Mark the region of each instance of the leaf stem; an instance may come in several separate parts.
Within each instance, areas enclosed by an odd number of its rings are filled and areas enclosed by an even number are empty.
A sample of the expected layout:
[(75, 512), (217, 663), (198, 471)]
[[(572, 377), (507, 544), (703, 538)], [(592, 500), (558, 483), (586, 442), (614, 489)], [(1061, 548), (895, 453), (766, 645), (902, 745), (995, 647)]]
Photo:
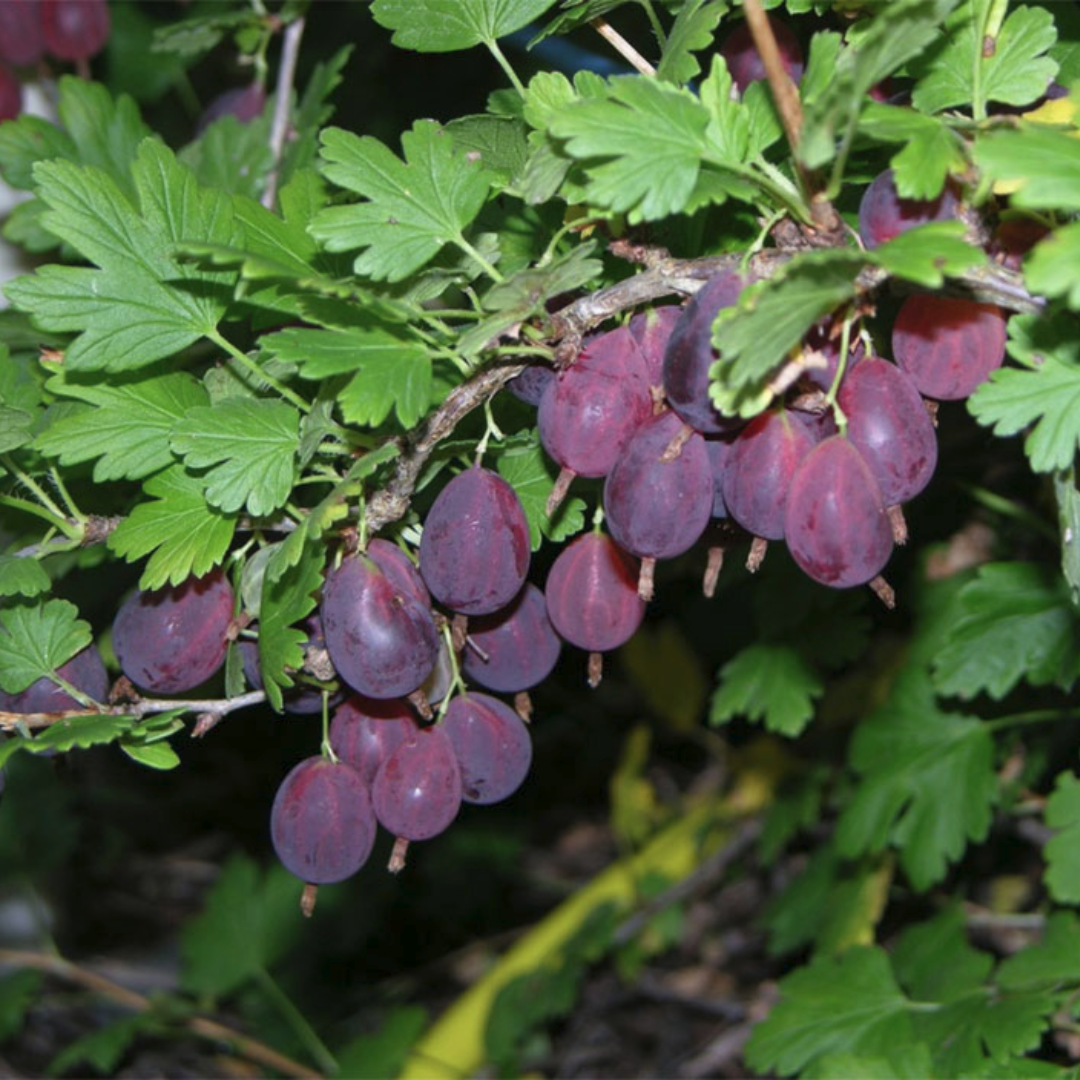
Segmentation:
[(485, 44), (514, 87), (523, 99), (526, 95), (526, 88), (499, 47), (497, 41), (493, 40), (485, 41)]
[(0, 463), (30, 491), (35, 495), (41, 504), (59, 518), (65, 520), (65, 516), (62, 510), (52, 499), (45, 490), (14, 462), (10, 455), (0, 455)]
[(228, 353), (250, 373), (270, 386), (279, 394), (306, 414), (310, 412), (311, 408), (310, 404), (278, 380), (266, 372), (244, 352), (230, 342), (216, 330), (206, 333), (206, 337)]
[(63, 481), (58, 470), (54, 467), (50, 467), (49, 474), (71, 517), (84, 526), (88, 519), (79, 509), (72, 498)]
[(638, 0), (644, 9), (653, 31), (656, 36), (661, 52), (665, 46), (667, 41), (667, 36), (653, 6), (651, 0)]
[(333, 1075), (338, 1072), (338, 1062), (308, 1021), (277, 982), (264, 967), (257, 970), (257, 978), (264, 991), (299, 1037), (321, 1070), (326, 1074)]
[(62, 516), (55, 514), (33, 502), (14, 496), (0, 495), (0, 504), (32, 514), (46, 521), (60, 531), (70, 540), (75, 542), (82, 541), (82, 530), (73, 525)]
[(994, 731), (1032, 724), (1051, 722), (1068, 719), (1076, 719), (1078, 712), (1074, 709), (1044, 709), (995, 718), (986, 722), (986, 726), (989, 730)]
[(502, 283), (504, 279), (502, 275), (461, 233), (453, 239), (455, 244), (478, 264), (491, 280), (497, 283)]

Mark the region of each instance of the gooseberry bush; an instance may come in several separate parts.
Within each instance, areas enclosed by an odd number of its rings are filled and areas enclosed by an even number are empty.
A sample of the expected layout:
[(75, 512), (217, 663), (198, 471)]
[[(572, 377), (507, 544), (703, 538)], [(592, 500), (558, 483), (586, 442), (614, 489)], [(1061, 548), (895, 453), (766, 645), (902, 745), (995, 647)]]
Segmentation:
[[(369, 13), (400, 50), (489, 62), (506, 80), (475, 112), (420, 119), (390, 140), (332, 124), (353, 43), (294, 76), (306, 25), (334, 17), (335, 4), (218, 5), (156, 30), (154, 49), (189, 64), (227, 38), (248, 58), (257, 78), (219, 98), (186, 144), (151, 129), (130, 97), (89, 76), (111, 26), (106, 3), (44, 0), (0, 9), (0, 175), (26, 197), (6, 217), (4, 238), (32, 256), (33, 269), (5, 284), (0, 359), (0, 761), (110, 746), (150, 769), (183, 768), (183, 741), (260, 707), (311, 730), (309, 748), (266, 794), (267, 832), (305, 914), (318, 918), (317, 893), (351, 876), (387, 873), (372, 857), (380, 827), (393, 840), (388, 870), (404, 877), (470, 805), (509, 801), (528, 779), (544, 717), (532, 698), (557, 668), (596, 689), (608, 654), (629, 643), (680, 580), (699, 578), (725, 649), (702, 723), (725, 735), (725, 787), (668, 808), (668, 830), (642, 842), (672, 883), (691, 874), (740, 815), (753, 822), (753, 865), (800, 855), (763, 918), (771, 952), (787, 964), (773, 1005), (748, 1038), (742, 1068), (769, 1076), (1075, 1076), (1080, 991), (1080, 793), (1072, 696), (1080, 673), (1080, 502), (1074, 470), (1080, 423), (1080, 17), (1072, 4), (975, 0), (373, 0)], [(519, 73), (500, 41), (526, 31), (536, 46), (589, 32), (626, 70)], [(405, 1075), (464, 1075), (517, 1062), (480, 1039), (449, 1041), (438, 1024), (421, 1036)], [(995, 875), (1032, 873), (1035, 884), (999, 916), (1028, 918), (1022, 939), (979, 939), (968, 917)], [(59, 62), (55, 120), (20, 113), (19, 87), (46, 51)], [(107, 620), (88, 621), (72, 601), (104, 566), (130, 574)], [(769, 770), (733, 748), (770, 746)]]

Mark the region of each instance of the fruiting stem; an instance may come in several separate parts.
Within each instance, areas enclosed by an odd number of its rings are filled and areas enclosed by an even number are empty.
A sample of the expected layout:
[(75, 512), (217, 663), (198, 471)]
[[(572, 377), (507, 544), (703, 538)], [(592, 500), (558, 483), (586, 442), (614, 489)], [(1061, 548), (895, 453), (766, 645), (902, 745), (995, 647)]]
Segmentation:
[(277, 188), (286, 139), (288, 133), (292, 86), (294, 80), (301, 38), (305, 27), (305, 18), (301, 15), (288, 25), (284, 33), (282, 49), (275, 90), (275, 106), (271, 126), (269, 144), (273, 163), (267, 178), (261, 201), (262, 205), (269, 210), (273, 209), (277, 195)]
[[(338, 1073), (338, 1065), (334, 1056), (318, 1035), (306, 1018), (276, 981), (265, 968), (260, 967), (256, 969), (257, 979), (264, 991), (307, 1049), (313, 1059), (324, 1073), (331, 1075)], [(305, 885), (305, 897), (310, 886)]]
[(339, 759), (332, 747), (330, 736), (329, 701), (329, 691), (323, 689), (322, 694), (322, 728), (321, 755), (332, 763), (338, 763)]
[(840, 353), (836, 373), (825, 400), (826, 408), (832, 408), (834, 420), (841, 435), (846, 435), (848, 422), (846, 415), (837, 402), (838, 392), (846, 371), (850, 349), (850, 342), (851, 318), (847, 317), (843, 322), (841, 332)]
[(484, 400), (483, 406), (485, 415), (485, 431), (478, 444), (474, 460), (476, 465), (480, 466), (490, 440), (493, 438), (497, 441), (501, 441), (506, 437), (494, 419), (492, 411), (492, 396)]
[[(456, 692), (466, 693), (467, 689), (462, 679), (458, 657), (458, 649), (454, 643), (459, 634), (462, 648), (466, 639), (466, 630), (458, 621), (463, 616), (455, 615), (454, 620), (443, 624), (442, 633), (449, 657), (451, 668), (451, 680), (445, 694), (440, 703), (438, 712), (435, 719), (436, 725), (442, 721)], [(391, 864), (391, 872), (395, 872)]]
[(306, 414), (310, 412), (310, 404), (288, 387), (262, 369), (257, 363), (241, 350), (230, 342), (215, 329), (208, 332), (206, 338), (227, 352), (250, 373), (258, 379), (265, 382), (284, 398)]
[(592, 19), (590, 24), (597, 33), (602, 37), (633, 67), (642, 75), (651, 76), (656, 74), (656, 68), (644, 58), (636, 49), (603, 18), (599, 17)]

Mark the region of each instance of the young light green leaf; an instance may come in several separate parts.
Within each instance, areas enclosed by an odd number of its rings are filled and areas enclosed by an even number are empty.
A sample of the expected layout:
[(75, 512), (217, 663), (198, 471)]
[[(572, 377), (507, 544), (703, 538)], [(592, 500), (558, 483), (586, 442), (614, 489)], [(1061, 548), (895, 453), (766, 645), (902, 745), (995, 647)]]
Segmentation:
[(393, 32), (392, 43), (400, 48), (423, 52), (447, 52), (467, 49), (482, 43), (489, 44), (533, 22), (556, 4), (558, 0), (375, 0), (372, 6), (372, 15), (379, 24)]
[(1080, 141), (1065, 132), (1034, 125), (1016, 129), (989, 133), (977, 139), (974, 149), (975, 160), (987, 181), (1009, 185), (1011, 206), (1028, 209), (1052, 209), (1056, 211), (1080, 211)]
[(32, 738), (17, 736), (5, 740), (0, 746), (0, 768), (17, 752), (27, 752), (35, 754), (65, 753), (73, 749), (84, 749), (114, 743), (131, 730), (136, 720), (131, 716), (89, 715), (65, 720), (53, 724)]
[(225, 513), (207, 504), (201, 480), (187, 473), (181, 465), (174, 465), (146, 481), (143, 489), (155, 501), (139, 503), (109, 537), (108, 546), (117, 554), (131, 562), (153, 552), (138, 583), (141, 589), (155, 589), (167, 584), (178, 585), (191, 575), (202, 576), (221, 563), (229, 547), (236, 526), (236, 515)]
[(972, 104), (977, 117), (984, 118), (986, 102), (994, 101), (1012, 105), (1027, 105), (1043, 94), (1057, 72), (1057, 63), (1044, 55), (1057, 39), (1053, 16), (1045, 9), (1035, 6), (1018, 7), (1005, 20), (997, 34), (990, 36), (987, 21), (991, 6), (984, 0), (966, 0), (946, 22), (946, 37), (942, 45), (925, 51), (911, 67), (918, 80), (912, 94), (912, 103), (922, 112), (935, 113), (944, 109)]
[(694, 53), (713, 46), (715, 31), (720, 19), (730, 7), (729, 0), (689, 0), (679, 11), (667, 37), (656, 72), (657, 78), (680, 85), (690, 82), (701, 72), (701, 66)]
[(736, 305), (721, 312), (713, 328), (712, 340), (721, 357), (713, 366), (710, 391), (718, 408), (731, 404), (725, 395), (760, 393), (771, 374), (784, 362), (789, 351), (800, 342), (814, 322), (854, 295), (854, 281), (865, 262), (865, 255), (852, 251), (837, 249), (829, 252), (816, 252), (796, 256), (778, 273), (769, 280), (744, 291)]
[(140, 741), (133, 741), (121, 740), (119, 744), (122, 751), (134, 761), (146, 767), (160, 771), (168, 771), (180, 765), (180, 758), (169, 742), (162, 741), (146, 744)]
[(1080, 446), (1080, 343), (1075, 334), (1073, 317), (1068, 312), (1053, 316), (1014, 316), (1009, 323), (1009, 354), (1022, 366), (1000, 368), (968, 398), (967, 409), (982, 425), (989, 427), (999, 436), (1008, 436), (1027, 431), (1024, 447), (1032, 469), (1039, 473), (1069, 468)]
[(101, 268), (47, 266), (6, 286), (6, 295), (47, 329), (81, 333), (65, 352), (65, 366), (70, 370), (125, 370), (141, 367), (178, 351), (214, 329), (229, 300), (222, 287), (234, 280), (235, 274), (205, 271), (175, 262), (171, 250), (183, 239), (233, 244), (239, 237), (225, 193), (199, 189), (191, 175), (162, 143), (149, 139), (143, 142), (132, 170), (138, 194), (139, 211), (104, 172), (59, 161), (40, 163), (35, 169), (41, 197), (50, 207), (43, 220), (47, 228)]
[(705, 130), (709, 123), (709, 113), (690, 91), (635, 76), (620, 76), (610, 79), (607, 97), (576, 100), (551, 116), (550, 129), (556, 137), (566, 140), (566, 152), (582, 163), (590, 179), (587, 191), (589, 200), (599, 206), (626, 213), (632, 223), (659, 219), (683, 210), (692, 194), (706, 149)]
[(296, 626), (316, 607), (315, 595), (322, 584), (326, 552), (318, 537), (309, 535), (294, 565), (272, 575), (270, 566), (264, 577), (260, 609), (259, 640), (259, 663), (268, 700), (274, 709), (280, 712), (282, 708), (282, 688), (292, 687), (295, 683), (286, 670), (299, 670), (304, 662), (303, 644), (307, 636), (306, 632)]
[(1074, 223), (1060, 227), (1036, 245), (1025, 260), (1024, 267), (1025, 283), (1033, 293), (1053, 298), (1061, 297), (1072, 311), (1080, 310), (1080, 224)]
[(80, 382), (68, 379), (62, 371), (50, 380), (48, 388), (57, 395), (86, 402), (93, 407), (59, 417), (44, 428), (35, 441), (35, 449), (49, 456), (57, 457), (65, 467), (96, 458), (93, 476), (97, 483), (120, 479), (139, 479), (170, 466), (175, 460), (169, 446), (170, 434), (189, 409), (207, 405), (207, 391), (188, 373), (174, 373), (109, 384)]
[(916, 889), (923, 890), (944, 876), (948, 863), (960, 857), (968, 840), (982, 841), (988, 832), (997, 791), (992, 734), (980, 720), (938, 709), (929, 679), (919, 669), (907, 669), (898, 679), (886, 704), (858, 726), (850, 751), (851, 765), (863, 778), (837, 824), (837, 849), (847, 857), (879, 851), (889, 844), (901, 849), (901, 863)]
[(51, 589), (51, 581), (48, 574), (39, 562), (31, 558), (7, 554), (0, 554), (0, 596), (17, 596), (32, 597)]
[(940, 24), (959, 0), (892, 0), (886, 5), (876, 5), (867, 30), (862, 34), (857, 47), (849, 45), (840, 51), (826, 89), (810, 100), (798, 149), (801, 158), (808, 166), (817, 168), (832, 160), (840, 146), (848, 143), (858, 111), (867, 103), (867, 94), (874, 85), (921, 53), (940, 36)]
[(1063, 772), (1058, 775), (1055, 789), (1046, 802), (1045, 817), (1046, 825), (1057, 832), (1045, 843), (1044, 850), (1047, 866), (1044, 878), (1047, 889), (1058, 903), (1080, 904), (1080, 780), (1072, 772)]
[(58, 668), (91, 643), (92, 637), (89, 624), (78, 618), (78, 608), (65, 600), (50, 600), (34, 606), (18, 605), (0, 610), (0, 689), (12, 694), (19, 694), (40, 678), (52, 678)]
[(558, 543), (576, 533), (584, 526), (585, 503), (577, 497), (564, 500), (551, 519), (547, 517), (545, 506), (555, 481), (549, 460), (536, 443), (523, 448), (519, 447), (500, 454), (497, 464), (498, 473), (515, 489), (529, 522), (531, 549), (535, 551), (540, 548), (543, 535)]
[(210, 406), (193, 407), (172, 431), (171, 444), (173, 451), (183, 457), (188, 469), (210, 469), (203, 477), (207, 502), (227, 512), (237, 511), (244, 507), (254, 516), (264, 516), (287, 502), (295, 478), (296, 454), (299, 443), (299, 412), (283, 401), (233, 398)]
[(967, 699), (984, 692), (999, 701), (1023, 678), (1032, 686), (1054, 684), (1067, 691), (1080, 675), (1080, 623), (1066, 587), (1056, 574), (1048, 577), (1037, 563), (1005, 562), (981, 566), (975, 579), (964, 585), (957, 596), (954, 620), (933, 664), (934, 682), (939, 692)]
[(987, 260), (986, 253), (970, 244), (964, 239), (965, 226), (959, 221), (930, 223), (905, 231), (867, 255), (894, 276), (931, 288), (940, 288), (946, 276), (956, 276), (970, 269), (983, 265)]
[(479, 163), (454, 150), (452, 138), (434, 122), (422, 120), (402, 136), (404, 162), (372, 136), (359, 137), (336, 127), (322, 131), (321, 172), (328, 180), (367, 199), (361, 204), (329, 207), (317, 213), (309, 229), (332, 252), (366, 249), (354, 261), (355, 272), (378, 280), (401, 281), (432, 259), (449, 242), (465, 247), (462, 230), (472, 221), (486, 200), (491, 178)]
[(907, 1001), (897, 984), (884, 951), (878, 948), (854, 947), (837, 957), (821, 957), (780, 980), (780, 1000), (764, 1021), (755, 1027), (746, 1049), (746, 1061), (755, 1072), (790, 1074), (800, 1071), (825, 1054), (841, 1051), (869, 1056), (889, 1056), (914, 1042)]
[(761, 642), (742, 649), (720, 669), (718, 687), (712, 698), (709, 720), (716, 725), (743, 715), (752, 722), (764, 721), (765, 730), (791, 737), (801, 734), (814, 713), (814, 699), (820, 697), (824, 689), (821, 679), (799, 650), (792, 645)]

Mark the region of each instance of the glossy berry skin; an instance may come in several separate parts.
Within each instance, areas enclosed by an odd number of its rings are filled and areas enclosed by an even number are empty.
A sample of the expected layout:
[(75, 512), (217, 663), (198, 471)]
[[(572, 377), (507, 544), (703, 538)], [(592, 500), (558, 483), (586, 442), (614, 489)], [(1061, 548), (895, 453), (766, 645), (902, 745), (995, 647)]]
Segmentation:
[(45, 48), (50, 54), (61, 60), (74, 61), (91, 57), (97, 54), (107, 42), (110, 30), (110, 17), (106, 0), (40, 0), (43, 39)]
[(992, 258), (1009, 269), (1019, 271), (1026, 255), (1034, 245), (1047, 236), (1050, 230), (1041, 223), (1029, 218), (1016, 218), (1001, 222), (995, 230), (987, 249)]
[(557, 377), (553, 369), (541, 364), (532, 364), (506, 384), (508, 390), (517, 398), (527, 404), (538, 407), (542, 398), (548, 387)]
[(669, 339), (682, 315), (682, 308), (677, 305), (665, 305), (635, 314), (628, 325), (631, 334), (645, 362), (650, 385), (662, 386), (664, 357)]
[(737, 275), (725, 272), (713, 278), (703, 286), (684, 309), (668, 341), (664, 358), (663, 385), (669, 405), (684, 421), (703, 434), (715, 434), (731, 430), (739, 423), (721, 417), (709, 398), (709, 371), (718, 356), (711, 343), (712, 323), (719, 311), (734, 304), (746, 283)]
[(17, 66), (28, 66), (36, 63), (41, 57), (44, 47), (40, 7), (37, 0), (8, 0), (0, 5), (0, 61)]
[(846, 588), (869, 582), (881, 572), (891, 553), (893, 543), (892, 532), (878, 485), (869, 467), (849, 440), (837, 434), (821, 442), (810, 452), (794, 475), (789, 492), (784, 527), (786, 543), (797, 564), (813, 580), (835, 588)]
[(230, 89), (217, 96), (207, 107), (201, 115), (198, 126), (200, 133), (213, 122), (227, 115), (233, 116), (242, 123), (247, 123), (261, 116), (266, 103), (266, 95), (263, 86), (256, 82), (247, 86)]
[(20, 82), (13, 72), (6, 64), (0, 63), (0, 122), (17, 118), (22, 110), (22, 88)]
[(564, 640), (589, 651), (602, 652), (616, 648), (630, 639), (643, 621), (646, 605), (637, 592), (640, 568), (637, 560), (624, 551), (606, 534), (590, 532), (576, 538), (562, 550), (551, 566), (545, 586), (545, 598), (552, 625)]
[(590, 339), (573, 365), (558, 374), (540, 402), (537, 418), (541, 442), (548, 455), (562, 467), (580, 476), (596, 478), (606, 476), (614, 466), (633, 433), (652, 413), (648, 376), (642, 356), (628, 329), (624, 327)]
[(382, 538), (376, 538), (369, 541), (366, 554), (390, 580), (397, 590), (411, 597), (423, 605), (430, 607), (431, 597), (417, 566), (399, 546)]
[(848, 421), (847, 436), (869, 466), (880, 486), (886, 507), (906, 502), (923, 490), (932, 476), (937, 462), (937, 440), (932, 422), (914, 382), (894, 365), (879, 359), (868, 359), (855, 366), (845, 377), (839, 391), (838, 402)]
[(864, 193), (859, 208), (859, 233), (866, 247), (870, 249), (876, 248), (906, 231), (926, 223), (955, 219), (959, 211), (959, 201), (954, 187), (948, 182), (937, 198), (930, 200), (905, 199), (898, 196), (891, 170), (886, 170), (877, 177)]
[(379, 768), (372, 789), (373, 804), (378, 822), (395, 836), (412, 841), (426, 840), (444, 831), (456, 817), (462, 800), (462, 778), (453, 745), (441, 726), (418, 729), (396, 748)]
[[(721, 46), (720, 54), (724, 57), (733, 80), (741, 94), (751, 82), (766, 79), (764, 65), (754, 43), (748, 24), (744, 22), (728, 35)], [(801, 79), (804, 69), (801, 46), (790, 29), (776, 17), (767, 16), (777, 44), (784, 67), (793, 82), (798, 83)]]
[[(313, 715), (322, 711), (322, 691), (306, 684), (283, 690), (283, 712), (295, 715)], [(262, 690), (264, 686), (259, 659), (258, 642), (247, 639), (238, 642), (245, 679), (253, 689)], [(303, 622), (308, 635), (303, 647), (325, 648), (325, 639), (320, 618), (314, 613)], [(329, 703), (332, 708), (340, 701), (342, 696), (340, 692), (330, 696)]]
[(561, 642), (550, 622), (543, 593), (531, 583), (527, 583), (510, 606), (497, 612), (470, 620), (468, 629), (469, 639), (461, 656), (463, 670), (472, 681), (489, 689), (505, 693), (517, 693), (542, 683), (554, 668), (561, 650)]
[(454, 477), (439, 494), (426, 516), (419, 554), (421, 575), (434, 598), (454, 611), (468, 615), (488, 614), (508, 604), (523, 586), (531, 558), (529, 527), (521, 503), (512, 487), (494, 472), (475, 466)]
[(417, 729), (412, 710), (403, 699), (378, 700), (354, 695), (336, 709), (330, 727), (330, 744), (335, 754), (358, 773), (366, 784), (371, 785), (382, 763)]
[[(48, 678), (42, 677), (18, 694), (9, 694), (0, 690), (0, 711), (4, 711), (23, 714), (56, 712), (83, 709), (83, 705), (74, 699)], [(109, 679), (98, 649), (92, 643), (56, 670), (57, 675), (98, 703), (106, 703), (109, 689)]]
[(672, 558), (690, 549), (703, 533), (712, 513), (714, 484), (711, 465), (703, 437), (697, 432), (691, 433), (676, 457), (669, 461), (661, 460), (669, 445), (684, 428), (683, 420), (668, 410), (642, 426), (627, 446), (624, 454), (605, 482), (603, 500), (607, 523), (612, 536), (620, 546), (638, 557)]
[(371, 853), (377, 829), (368, 788), (357, 772), (349, 766), (316, 756), (304, 760), (292, 769), (278, 789), (271, 812), (271, 838), (277, 856), (286, 869), (304, 882), (315, 884), (332, 884), (348, 878), (362, 867)]
[(327, 648), (332, 663), (343, 679), (354, 689), (370, 697), (384, 699), (408, 696), (422, 684), (434, 667), (439, 641), (430, 609), (395, 588), (392, 582), (371, 560), (360, 555), (345, 558), (326, 578), (320, 611)]
[(962, 299), (913, 294), (903, 302), (894, 323), (892, 337), (893, 354), (899, 367), (907, 373), (924, 396), (940, 400), (960, 400), (966, 398), (1003, 363), (1007, 333), (1005, 316), (997, 306)]
[(461, 773), (463, 801), (487, 806), (507, 798), (520, 787), (528, 773), (532, 759), (532, 742), (526, 726), (519, 716), (505, 703), (487, 694), (472, 692), (457, 697), (450, 703), (442, 725), (453, 746)]
[(783, 539), (784, 513), (792, 476), (816, 441), (809, 427), (784, 410), (771, 410), (753, 419), (734, 440), (728, 460), (724, 482), (724, 500), (730, 516), (752, 535), (771, 540)]
[(137, 686), (156, 693), (169, 694), (185, 692), (203, 683), (218, 671), (225, 659), (235, 603), (232, 587), (219, 568), (201, 578), (190, 578), (178, 586), (147, 592), (137, 591), (123, 603), (113, 624), (113, 646), (122, 671)]

